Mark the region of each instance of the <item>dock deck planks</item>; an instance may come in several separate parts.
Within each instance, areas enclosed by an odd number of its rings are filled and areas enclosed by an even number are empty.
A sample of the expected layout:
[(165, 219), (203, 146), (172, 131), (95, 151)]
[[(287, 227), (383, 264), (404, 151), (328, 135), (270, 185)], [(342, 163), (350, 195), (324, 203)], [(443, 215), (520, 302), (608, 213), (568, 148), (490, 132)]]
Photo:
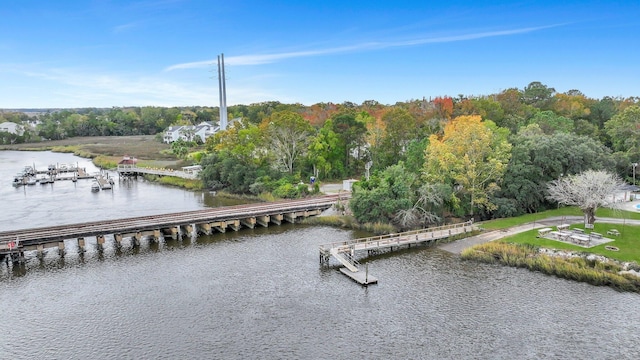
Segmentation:
[(353, 272), (346, 268), (340, 268), (339, 270), (348, 277), (358, 283), (362, 285), (376, 284), (379, 280), (377, 278), (369, 274), (365, 271), (361, 271)]

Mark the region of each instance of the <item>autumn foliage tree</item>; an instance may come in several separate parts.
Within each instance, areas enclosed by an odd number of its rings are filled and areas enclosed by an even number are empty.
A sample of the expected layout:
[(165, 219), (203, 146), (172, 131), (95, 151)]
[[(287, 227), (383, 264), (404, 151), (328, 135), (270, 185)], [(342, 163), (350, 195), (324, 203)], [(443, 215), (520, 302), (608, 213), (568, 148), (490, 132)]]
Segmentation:
[[(510, 158), (511, 145), (507, 140), (508, 130), (498, 127), (491, 121), (483, 122), (480, 116), (460, 116), (451, 121), (445, 126), (443, 137), (432, 135), (429, 139), (429, 144), (425, 151), (424, 177), (429, 182), (437, 183), (442, 182), (458, 189), (457, 194), (468, 196), (470, 213), (473, 217), (475, 208), (491, 211), (497, 208), (490, 200), (493, 193), (497, 190)], [(458, 195), (454, 195), (459, 200)]]
[(441, 119), (449, 120), (453, 112), (453, 98), (444, 96), (446, 97), (436, 97), (433, 101), (434, 106), (438, 114)]

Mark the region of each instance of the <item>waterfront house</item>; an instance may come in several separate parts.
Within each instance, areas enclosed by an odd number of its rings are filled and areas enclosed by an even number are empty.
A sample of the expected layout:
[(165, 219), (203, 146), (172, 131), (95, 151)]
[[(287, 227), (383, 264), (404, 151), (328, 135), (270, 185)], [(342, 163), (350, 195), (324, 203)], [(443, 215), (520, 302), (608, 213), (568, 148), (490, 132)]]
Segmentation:
[(169, 144), (175, 141), (177, 141), (180, 137), (180, 132), (179, 130), (184, 126), (171, 126), (165, 130), (163, 137), (163, 142)]
[(172, 126), (166, 129), (163, 136), (163, 142), (169, 144), (181, 139), (185, 141), (194, 141), (198, 138), (203, 144), (207, 138), (215, 134), (220, 128), (209, 122), (203, 122), (195, 126), (190, 125), (178, 126)]
[(0, 132), (5, 132), (20, 136), (22, 136), (24, 132), (24, 128), (22, 125), (14, 123), (15, 122), (4, 122), (0, 124)]

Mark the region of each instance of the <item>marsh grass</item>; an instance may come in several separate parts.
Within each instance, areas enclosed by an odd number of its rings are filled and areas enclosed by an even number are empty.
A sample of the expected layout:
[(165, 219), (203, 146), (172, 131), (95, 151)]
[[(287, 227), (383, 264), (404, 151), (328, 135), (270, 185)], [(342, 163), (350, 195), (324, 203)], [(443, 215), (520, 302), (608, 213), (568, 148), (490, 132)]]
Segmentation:
[(108, 157), (103, 155), (99, 155), (95, 157), (94, 157), (92, 161), (94, 164), (100, 168), (105, 169), (112, 169), (117, 167), (117, 161), (111, 157)]
[(588, 260), (584, 257), (578, 257), (566, 258), (541, 254), (536, 246), (528, 244), (512, 244), (501, 242), (490, 242), (471, 247), (464, 250), (461, 255), (463, 260), (473, 260), (488, 263), (496, 263), (511, 266), (524, 268), (563, 278), (587, 283), (598, 286), (609, 286), (620, 291), (640, 292), (640, 278), (630, 275), (621, 275), (617, 273), (621, 269), (620, 265), (613, 263), (606, 263), (595, 260)]
[(261, 201), (268, 202), (272, 202), (276, 201), (276, 199), (274, 195), (270, 192), (263, 192), (258, 195), (258, 197)]
[(368, 223), (362, 224), (358, 223), (354, 217), (350, 215), (330, 215), (326, 216), (320, 216), (310, 217), (302, 221), (302, 223), (312, 225), (323, 225), (356, 230), (362, 230), (377, 235), (391, 234), (397, 232), (394, 226), (390, 224), (380, 223)]
[(175, 186), (183, 188), (190, 190), (203, 190), (204, 188), (203, 182), (201, 180), (178, 178), (180, 177), (166, 176), (162, 176), (157, 179), (158, 182), (165, 185)]

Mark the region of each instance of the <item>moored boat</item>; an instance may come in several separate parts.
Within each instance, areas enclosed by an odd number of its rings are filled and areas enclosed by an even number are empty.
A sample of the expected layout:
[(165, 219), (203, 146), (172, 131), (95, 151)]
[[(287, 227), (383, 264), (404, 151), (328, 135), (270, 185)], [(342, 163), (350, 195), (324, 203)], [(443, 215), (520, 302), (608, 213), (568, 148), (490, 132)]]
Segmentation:
[(21, 186), (25, 184), (24, 176), (21, 174), (17, 174), (14, 178), (12, 185), (16, 187)]
[(92, 192), (96, 192), (100, 191), (100, 184), (99, 186), (98, 182), (94, 181), (91, 185), (91, 190)]

